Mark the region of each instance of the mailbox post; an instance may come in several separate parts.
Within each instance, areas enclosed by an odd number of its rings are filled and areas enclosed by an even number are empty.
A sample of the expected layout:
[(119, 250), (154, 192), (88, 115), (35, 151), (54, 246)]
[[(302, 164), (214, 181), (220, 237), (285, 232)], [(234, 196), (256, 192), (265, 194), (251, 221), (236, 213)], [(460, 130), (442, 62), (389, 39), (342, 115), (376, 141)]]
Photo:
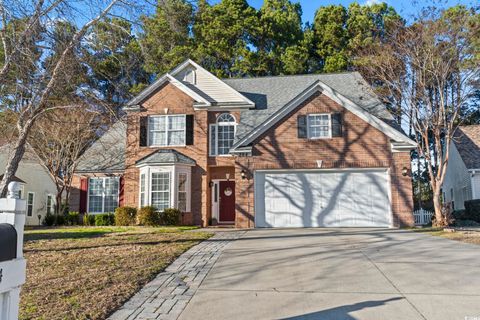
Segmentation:
[(0, 255), (0, 320), (14, 320), (18, 319), (20, 296), (20, 287), (24, 284), (26, 277), (26, 262), (23, 256), (23, 240), (26, 204), (24, 200), (17, 199), (19, 184), (18, 180), (8, 184), (8, 189), (9, 193), (7, 198), (0, 199), (0, 231), (2, 234), (0, 237), (0, 248), (2, 252)]

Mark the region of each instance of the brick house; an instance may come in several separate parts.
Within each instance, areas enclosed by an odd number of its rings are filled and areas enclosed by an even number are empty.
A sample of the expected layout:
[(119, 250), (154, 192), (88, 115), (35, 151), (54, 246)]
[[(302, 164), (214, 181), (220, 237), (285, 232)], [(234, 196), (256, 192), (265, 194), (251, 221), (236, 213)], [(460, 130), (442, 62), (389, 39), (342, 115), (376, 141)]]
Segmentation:
[(183, 212), (183, 222), (199, 225), (233, 224), (243, 228), (261, 227), (362, 226), (394, 227), (413, 224), (410, 167), (410, 150), (416, 146), (394, 122), (392, 116), (374, 94), (361, 76), (357, 72), (235, 79), (219, 79), (189, 59), (160, 78), (125, 106), (125, 121), (117, 123), (85, 153), (79, 165), (74, 183), (76, 191), (72, 192), (71, 208), (90, 213), (109, 212), (121, 205), (139, 207), (151, 204), (159, 209), (177, 207)]

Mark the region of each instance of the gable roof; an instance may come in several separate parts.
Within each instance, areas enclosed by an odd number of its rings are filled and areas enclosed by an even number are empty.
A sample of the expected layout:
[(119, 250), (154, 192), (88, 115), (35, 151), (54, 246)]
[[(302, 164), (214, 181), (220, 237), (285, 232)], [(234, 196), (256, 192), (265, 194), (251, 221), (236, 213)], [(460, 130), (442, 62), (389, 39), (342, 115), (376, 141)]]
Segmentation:
[[(193, 61), (188, 59), (169, 73), (165, 74), (135, 97), (127, 103), (126, 110), (133, 110), (166, 83), (169, 82), (184, 92), (195, 100), (194, 107), (203, 108), (213, 106), (221, 106), (223, 105), (249, 108), (254, 106), (253, 102), (227, 84)], [(185, 80), (186, 74), (191, 71), (195, 72), (195, 84)]]
[(453, 140), (458, 151), (468, 170), (469, 169), (480, 169), (480, 124), (478, 125), (460, 126), (456, 131), (454, 135)]
[(159, 164), (176, 164), (195, 165), (196, 161), (185, 155), (173, 149), (160, 149), (155, 151), (143, 158), (137, 161), (136, 164), (138, 166), (144, 165)]
[(85, 152), (80, 158), (77, 167), (76, 172), (80, 173), (95, 172), (122, 172), (125, 168), (126, 136), (126, 124), (121, 121), (118, 121), (96, 141)]
[(267, 129), (282, 118), (279, 113), (287, 114), (289, 110), (304, 101), (314, 93), (320, 91), (358, 115), (388, 135), (395, 140), (405, 142), (412, 146), (416, 143), (408, 138), (394, 120), (393, 116), (389, 113), (385, 106), (372, 91), (370, 87), (358, 72), (344, 72), (346, 73), (303, 75), (235, 79), (224, 79), (225, 82), (254, 101), (256, 105), (255, 109), (242, 111), (239, 124), (237, 128), (236, 139), (234, 143), (234, 148), (247, 145)]

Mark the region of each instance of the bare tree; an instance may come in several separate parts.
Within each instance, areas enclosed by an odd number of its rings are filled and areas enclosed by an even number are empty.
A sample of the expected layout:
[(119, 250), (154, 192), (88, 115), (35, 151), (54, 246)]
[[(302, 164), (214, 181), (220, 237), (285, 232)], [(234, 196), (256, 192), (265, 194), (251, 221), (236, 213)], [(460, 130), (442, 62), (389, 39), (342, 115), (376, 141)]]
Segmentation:
[(377, 88), (379, 93), (387, 103), (393, 100), (400, 100), (403, 117), (410, 127), (418, 145), (418, 154), (424, 160), (433, 194), (436, 222), (439, 226), (449, 223), (442, 211), (441, 190), (449, 160), (450, 144), (456, 129), (461, 123), (463, 115), (469, 112), (469, 106), (473, 105), (474, 93), (478, 88), (480, 59), (478, 49), (474, 44), (479, 42), (480, 26), (477, 12), (459, 6), (444, 10), (429, 8), (410, 26), (399, 25), (394, 30), (389, 43), (378, 43), (364, 50), (357, 64), (360, 70)]
[(41, 118), (36, 123), (32, 130), (29, 142), (55, 182), (57, 191), (55, 213), (59, 214), (61, 210), (64, 199), (68, 199), (71, 187), (72, 179), (80, 158), (83, 153), (106, 127), (106, 123), (105, 116), (93, 111), (89, 108), (81, 105), (73, 105), (66, 107), (53, 110), (48, 112)]
[[(78, 88), (69, 86), (70, 77), (64, 72), (67, 65), (73, 61), (72, 54), (78, 50), (83, 40), (87, 38), (93, 27), (113, 10), (119, 11), (127, 7), (134, 8), (135, 2), (129, 3), (125, 0), (0, 0), (0, 105), (3, 110), (8, 109), (13, 110), (17, 114), (15, 126), (16, 132), (13, 151), (7, 162), (4, 176), (0, 184), (0, 196), (5, 194), (7, 184), (15, 173), (25, 150), (25, 144), (34, 124), (38, 118), (48, 111), (58, 107), (57, 99), (66, 88), (71, 91), (68, 93), (73, 95)], [(60, 47), (52, 48), (53, 27), (62, 21), (76, 21), (77, 25), (68, 40)]]

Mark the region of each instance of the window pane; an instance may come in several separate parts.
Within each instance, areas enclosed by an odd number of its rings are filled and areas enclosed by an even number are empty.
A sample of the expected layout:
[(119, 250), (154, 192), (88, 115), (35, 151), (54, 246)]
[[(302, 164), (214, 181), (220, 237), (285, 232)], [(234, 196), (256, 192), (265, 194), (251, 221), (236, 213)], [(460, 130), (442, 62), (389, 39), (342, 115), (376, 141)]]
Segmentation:
[(167, 192), (152, 192), (152, 206), (156, 207), (157, 209), (161, 211), (165, 209), (170, 207), (169, 202), (169, 193)]
[(102, 212), (102, 196), (90, 196), (89, 199), (89, 207), (88, 211), (92, 213), (98, 213)]
[(145, 174), (141, 174), (140, 179), (140, 207), (144, 207), (145, 205), (145, 187), (146, 189), (145, 182)]
[(33, 193), (32, 193), (28, 193), (27, 202), (27, 216), (32, 216), (33, 214), (34, 195)]
[(217, 126), (215, 125), (211, 125), (213, 126), (210, 126), (211, 131), (210, 132), (210, 155), (216, 155), (216, 130)]
[(47, 195), (47, 214), (50, 214), (54, 213), (52, 211), (52, 197), (51, 195)]
[(101, 178), (90, 178), (88, 187), (89, 189), (89, 195), (93, 196), (98, 195), (100, 195), (100, 197), (103, 193), (103, 179)]
[(163, 116), (159, 116), (161, 117), (149, 117), (149, 129), (155, 131), (165, 131), (165, 117)]
[(181, 191), (186, 191), (187, 175), (188, 174), (180, 173), (179, 176), (179, 181), (178, 190)]
[(178, 197), (178, 209), (182, 212), (186, 212), (186, 192), (179, 192)]
[(329, 137), (330, 123), (329, 115), (327, 114), (323, 114), (325, 115), (309, 115), (308, 117), (309, 133), (309, 137), (312, 138), (316, 138)]
[(168, 145), (172, 146), (177, 145), (184, 145), (185, 143), (185, 133), (182, 129), (182, 131), (169, 131), (168, 134)]
[(227, 125), (220, 125), (222, 126), (218, 126), (218, 153), (219, 155), (223, 155), (228, 154), (229, 151), (232, 145), (233, 145), (234, 135), (235, 126)]
[(165, 116), (162, 116), (158, 117), (149, 117), (149, 145), (155, 145), (162, 146), (166, 144), (165, 137), (166, 139), (166, 118)]
[(187, 206), (187, 195), (186, 190), (187, 192), (187, 174), (183, 173), (178, 174), (178, 200), (177, 207), (180, 211), (185, 212), (186, 212)]
[(166, 133), (157, 131), (158, 132), (151, 132), (149, 136), (149, 139), (150, 137), (149, 145), (162, 146), (166, 145), (165, 141), (165, 137)]
[(170, 172), (158, 172), (156, 173), (152, 173), (151, 190), (152, 190), (151, 195), (151, 205), (156, 207), (159, 210), (163, 210), (170, 207)]
[(181, 116), (168, 116), (169, 124), (169, 130), (181, 130), (185, 129), (185, 116), (183, 115), (179, 115)]

